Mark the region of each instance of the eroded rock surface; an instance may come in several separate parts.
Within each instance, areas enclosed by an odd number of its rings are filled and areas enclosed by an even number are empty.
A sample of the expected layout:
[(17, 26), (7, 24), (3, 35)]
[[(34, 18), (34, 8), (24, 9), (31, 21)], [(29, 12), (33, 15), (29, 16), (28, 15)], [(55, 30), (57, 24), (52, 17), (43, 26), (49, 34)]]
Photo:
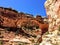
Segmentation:
[[(48, 25), (49, 27), (47, 20), (46, 22), (42, 21), (45, 19), (38, 15), (37, 14), (36, 18), (34, 17), (32, 16), (34, 15), (24, 13), (22, 12), (18, 13), (17, 11), (10, 8), (6, 8), (0, 7), (0, 38), (4, 39), (2, 40), (4, 41), (8, 41), (8, 44), (10, 40), (12, 42), (13, 41), (17, 41), (24, 42), (24, 41), (27, 43), (31, 43), (31, 45), (35, 45), (33, 43), (41, 42), (42, 40), (42, 36), (47, 30), (48, 32)], [(24, 39), (24, 40), (23, 41), (23, 39)], [(26, 40), (27, 40), (28, 41), (26, 41)], [(3, 43), (3, 45), (4, 45), (4, 44)], [(6, 43), (6, 45), (7, 45), (7, 44)]]
[(47, 0), (45, 3), (46, 12), (48, 17), (49, 22), (48, 20), (49, 24), (48, 33), (43, 35), (42, 38), (42, 43), (39, 44), (42, 45), (60, 45), (60, 0)]
[(49, 19), (49, 31), (58, 30), (60, 25), (60, 0), (47, 0), (45, 3), (46, 12)]

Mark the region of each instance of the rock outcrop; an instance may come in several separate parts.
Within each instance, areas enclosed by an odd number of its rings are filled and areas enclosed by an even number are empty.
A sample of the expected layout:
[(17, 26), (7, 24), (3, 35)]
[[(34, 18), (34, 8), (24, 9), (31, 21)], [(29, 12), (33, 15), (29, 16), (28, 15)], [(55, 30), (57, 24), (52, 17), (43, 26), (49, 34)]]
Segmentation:
[[(25, 40), (28, 40), (31, 43), (31, 45), (33, 44), (31, 42), (33, 42), (34, 41), (35, 44), (36, 42), (41, 42), (42, 41), (42, 38), (41, 38), (43, 34), (48, 31), (48, 27), (49, 26), (47, 20), (45, 23), (43, 20), (45, 20), (41, 16), (37, 15), (36, 18), (35, 17), (33, 17), (33, 15), (30, 14), (27, 14), (22, 12), (18, 13), (17, 11), (10, 8), (3, 8), (3, 7), (0, 7), (0, 37), (3, 38), (6, 41), (8, 39), (9, 41), (12, 41), (13, 40), (14, 41), (14, 40), (18, 40), (21, 41), (20, 38), (22, 38), (23, 43)], [(15, 39), (17, 37), (17, 39)], [(24, 41), (23, 39), (25, 39)], [(46, 23), (47, 22), (47, 23)], [(28, 42), (27, 43), (28, 43)]]
[[(18, 28), (22, 28), (20, 27), (25, 26), (29, 23), (32, 23), (29, 25), (33, 26), (37, 25), (39, 28), (48, 30), (47, 26), (48, 28), (48, 24), (44, 23), (42, 19), (42, 17), (38, 16), (37, 15), (35, 19), (33, 16), (29, 14), (25, 14), (21, 12), (22, 13), (19, 13), (16, 11), (10, 8), (6, 8), (0, 7), (0, 28), (2, 26), (3, 27), (7, 27)], [(43, 25), (46, 25), (44, 28)]]
[(53, 31), (54, 30), (58, 30), (60, 25), (60, 0), (47, 0), (45, 3), (46, 12), (49, 19), (49, 32)]
[(49, 26), (48, 31), (48, 33), (43, 35), (42, 38), (42, 43), (39, 44), (42, 45), (60, 45), (60, 0), (47, 0), (45, 3), (46, 12), (48, 17)]
[(11, 9), (1, 7), (0, 10), (0, 25), (6, 27), (16, 27), (16, 24), (15, 24), (17, 20), (18, 14), (16, 12), (12, 11), (11, 10)]

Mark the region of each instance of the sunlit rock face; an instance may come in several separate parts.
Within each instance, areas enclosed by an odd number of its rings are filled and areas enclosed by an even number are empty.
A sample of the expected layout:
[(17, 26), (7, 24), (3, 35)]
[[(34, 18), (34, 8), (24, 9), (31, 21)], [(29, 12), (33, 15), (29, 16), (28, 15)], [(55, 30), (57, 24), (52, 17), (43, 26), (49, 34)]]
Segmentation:
[(42, 36), (42, 43), (39, 44), (42, 45), (60, 45), (60, 32), (59, 34), (58, 30), (53, 31), (51, 34), (48, 33)]
[(48, 20), (49, 24), (49, 26), (48, 33), (43, 35), (42, 38), (42, 43), (41, 41), (40, 45), (60, 45), (60, 30), (59, 32), (60, 28), (60, 0), (47, 0), (45, 3), (46, 12), (48, 17), (49, 22)]
[[(36, 42), (37, 44), (42, 41), (42, 35), (46, 32), (48, 31), (48, 24), (49, 26), (48, 21), (44, 21), (44, 18), (38, 15), (35, 17), (33, 15), (24, 13), (23, 12), (19, 12), (11, 8), (0, 7), (0, 37), (1, 37), (3, 41), (4, 38), (4, 40), (8, 39), (8, 42), (14, 41), (12, 42), (19, 41), (25, 43), (25, 42), (28, 43), (32, 43), (29, 45), (35, 45)], [(6, 42), (3, 42), (3, 45), (6, 45), (7, 45), (7, 44), (4, 43)], [(24, 44), (22, 44), (22, 45), (26, 45)], [(11, 44), (8, 44), (8, 45), (9, 45)], [(33, 43), (35, 44), (32, 44)], [(16, 43), (16, 45), (17, 45), (17, 44)], [(20, 44), (20, 45), (21, 45), (21, 44)]]
[(59, 29), (60, 21), (60, 0), (48, 0), (45, 2), (45, 6), (48, 18), (49, 18), (49, 32), (53, 31), (54, 30), (58, 30)]

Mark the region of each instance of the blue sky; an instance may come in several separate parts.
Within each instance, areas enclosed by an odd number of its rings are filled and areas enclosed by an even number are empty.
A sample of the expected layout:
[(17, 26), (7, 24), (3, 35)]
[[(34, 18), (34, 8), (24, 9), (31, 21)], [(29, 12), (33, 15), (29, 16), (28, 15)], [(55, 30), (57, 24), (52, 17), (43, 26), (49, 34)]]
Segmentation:
[(44, 2), (47, 0), (0, 0), (0, 6), (5, 7), (9, 7), (21, 12), (32, 14), (34, 15), (34, 16), (38, 14), (42, 16), (46, 16), (45, 8), (44, 7)]

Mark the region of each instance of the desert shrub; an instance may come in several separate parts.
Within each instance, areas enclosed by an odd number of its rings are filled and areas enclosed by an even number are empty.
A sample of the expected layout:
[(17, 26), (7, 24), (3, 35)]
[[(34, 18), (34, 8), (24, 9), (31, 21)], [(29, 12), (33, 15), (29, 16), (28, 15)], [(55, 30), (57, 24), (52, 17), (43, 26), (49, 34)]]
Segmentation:
[(59, 27), (59, 32), (60, 30), (60, 25)]
[(4, 44), (2, 43), (4, 42), (0, 41), (0, 45)]
[(10, 28), (4, 28), (5, 30), (10, 31)]
[(39, 29), (39, 26), (35, 25), (35, 26), (26, 25), (25, 27), (24, 25), (24, 29), (32, 30)]
[(27, 45), (28, 43), (23, 42), (19, 42), (18, 45)]
[(45, 34), (45, 35), (49, 34), (48, 30)]
[(18, 35), (20, 32), (19, 28), (17, 31), (16, 29), (15, 35)]

